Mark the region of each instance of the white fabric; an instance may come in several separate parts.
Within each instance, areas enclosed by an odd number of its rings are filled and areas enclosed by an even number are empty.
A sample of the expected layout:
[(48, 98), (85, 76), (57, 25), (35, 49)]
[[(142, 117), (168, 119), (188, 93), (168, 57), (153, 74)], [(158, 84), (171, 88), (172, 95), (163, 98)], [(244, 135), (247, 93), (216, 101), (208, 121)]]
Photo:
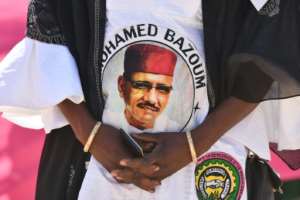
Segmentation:
[(226, 133), (224, 134), (229, 137), (233, 140), (240, 142), (260, 156), (261, 158), (269, 160), (270, 158), (268, 135), (268, 130), (264, 123), (265, 123), (265, 120), (263, 115), (262, 114), (261, 106), (259, 106), (244, 119), (237, 124)]
[[(121, 184), (116, 181), (106, 169), (93, 158), (92, 158), (89, 164), (88, 168), (79, 196), (78, 200), (98, 200), (99, 198), (102, 200), (135, 200), (139, 199), (148, 200), (166, 200), (170, 199), (179, 200), (198, 200), (196, 192), (194, 171), (195, 169), (195, 164), (191, 163), (171, 176), (163, 180), (161, 185), (157, 187), (155, 193), (149, 193), (139, 188), (132, 184)], [(232, 141), (231, 139), (225, 136), (223, 137), (206, 152), (206, 153), (199, 157), (199, 159), (209, 153), (222, 152), (230, 155), (240, 164), (243, 176), (241, 176), (241, 184), (244, 184), (243, 190), (239, 192), (242, 194), (240, 200), (247, 200), (247, 193), (245, 175), (247, 152), (243, 145), (237, 142)]]
[(25, 38), (16, 45), (3, 60), (0, 65), (0, 112), (3, 112), (4, 117), (22, 126), (30, 128), (44, 128), (46, 132), (50, 132), (52, 129), (59, 128), (68, 124), (63, 115), (56, 106), (60, 102), (67, 98), (76, 103), (81, 103), (84, 99), (80, 81), (75, 62), (69, 51), (65, 46), (52, 44), (48, 44), (27, 38)]
[(299, 135), (300, 127), (300, 97), (294, 97), (285, 99), (265, 101), (259, 104), (258, 107), (243, 120), (227, 132), (226, 134), (234, 140), (238, 141), (246, 145), (250, 149), (255, 152), (261, 157), (268, 160), (270, 157), (269, 148), (266, 144), (273, 142), (278, 144), (278, 150), (285, 150), (300, 149), (300, 133)]
[[(247, 150), (244, 145), (240, 143), (233, 140), (229, 137), (225, 135), (225, 136), (221, 137), (209, 150), (198, 158), (198, 164), (200, 164), (201, 158), (205, 157), (207, 155), (212, 153), (216, 153), (227, 154), (231, 156), (233, 160), (234, 161), (230, 162), (232, 165), (236, 165), (233, 163), (237, 162), (240, 165), (241, 169), (240, 180), (240, 184), (243, 185), (241, 190), (239, 190), (239, 193), (241, 193), (240, 200), (247, 200), (247, 195), (246, 174), (246, 162), (248, 153)], [(220, 156), (220, 159), (222, 159), (222, 156)], [(209, 167), (213, 167), (215, 166), (211, 166)]]
[(269, 0), (251, 0), (251, 1), (255, 8), (259, 11), (268, 1)]
[[(136, 24), (146, 24), (142, 30), (149, 24), (157, 25), (159, 32), (164, 32), (162, 28), (176, 30), (176, 34), (180, 33), (186, 41), (186, 37), (196, 46), (200, 54), (204, 55), (203, 50), (203, 39), (198, 35), (203, 35), (202, 30), (202, 21), (201, 4), (197, 0), (189, 1), (189, 5), (180, 0), (174, 1), (155, 1), (151, 0), (139, 1), (132, 1), (131, 4), (125, 4), (117, 0), (107, 1), (107, 19), (106, 36), (104, 44), (105, 60), (102, 64), (104, 66), (102, 76), (104, 94), (106, 101), (105, 109), (103, 115), (104, 122), (113, 125), (118, 128), (122, 128), (129, 132), (137, 132), (136, 128), (129, 125), (123, 114), (123, 109), (115, 109), (119, 106), (120, 102), (116, 101), (119, 95), (115, 78), (118, 75), (122, 74), (118, 67), (124, 63), (115, 61), (116, 54), (125, 50), (121, 48), (131, 45), (132, 42), (125, 40), (121, 32), (129, 26), (136, 28)], [(164, 199), (192, 199), (197, 198), (193, 184), (194, 180), (186, 181), (188, 177), (193, 177), (193, 173), (190, 169), (190, 164), (172, 176), (167, 178), (154, 194), (147, 193), (133, 185), (123, 184), (117, 183), (98, 161), (92, 158), (79, 195), (79, 200), (83, 200), (87, 199), (91, 200), (100, 198), (105, 200), (120, 199), (151, 199), (155, 200)], [(259, 112), (261, 108), (259, 106), (256, 111), (226, 133), (209, 151), (220, 151), (228, 153), (238, 160), (244, 171), (247, 152), (245, 146), (249, 148), (265, 159), (269, 159), (268, 138), (268, 130), (264, 123), (265, 117)], [(160, 40), (154, 37), (149, 37), (145, 34), (142, 39), (136, 37), (134, 42), (143, 42), (143, 40), (156, 41), (166, 44), (164, 40)], [(205, 101), (200, 101), (199, 108), (206, 110), (208, 105)], [(246, 200), (247, 198), (246, 185), (241, 199)], [(196, 126), (202, 122), (204, 117), (202, 111), (201, 120), (197, 121)], [(185, 96), (186, 100), (192, 99), (192, 94)], [(117, 43), (116, 34), (121, 42)], [(122, 55), (117, 60), (123, 61)], [(168, 44), (173, 50), (177, 48)], [(157, 130), (161, 131), (159, 127), (154, 126)], [(202, 98), (207, 97), (202, 92)], [(179, 104), (175, 109), (181, 109)], [(196, 113), (192, 118), (198, 118)], [(154, 129), (149, 132), (157, 132)], [(185, 93), (178, 93), (179, 96)], [(168, 131), (167, 129), (163, 129), (162, 131)], [(255, 7), (259, 8), (258, 3)]]
[[(140, 42), (146, 40), (158, 42), (165, 44), (174, 49), (179, 55), (178, 48), (179, 44), (167, 43), (163, 40), (163, 36), (167, 28), (176, 31), (176, 39), (182, 37), (184, 40), (183, 49), (187, 48), (188, 44), (193, 45), (202, 61), (205, 75), (206, 75), (204, 59), (204, 47), (202, 39), (203, 34), (202, 19), (202, 6), (201, 1), (195, 0), (191, 0), (188, 5), (182, 0), (171, 1), (171, 0), (164, 1), (154, 0), (141, 1), (135, 0), (129, 4), (125, 4), (120, 1), (107, 1), (107, 17), (106, 36), (104, 46), (105, 51), (107, 52), (106, 47), (112, 47), (108, 41), (114, 42), (114, 37), (117, 33), (122, 36), (122, 30), (129, 27), (135, 27), (139, 24), (152, 24), (158, 26), (158, 33), (156, 37), (149, 37), (145, 36), (135, 38), (131, 41), (129, 40), (124, 43), (119, 43), (118, 49), (109, 48), (111, 52), (111, 56), (107, 62), (113, 62), (114, 57), (114, 53), (118, 53), (124, 47), (133, 43), (130, 42)], [(187, 82), (191, 81), (189, 76), (185, 76), (184, 70), (181, 70), (179, 60), (178, 61), (174, 71), (173, 84), (174, 89), (169, 99), (168, 107), (164, 113), (172, 113), (167, 115), (172, 120), (171, 114), (176, 115), (183, 115), (191, 112), (191, 107), (184, 105), (193, 100), (199, 103), (199, 114), (194, 114), (187, 128), (193, 128), (203, 121), (208, 111), (208, 103), (206, 87), (200, 88), (196, 92), (192, 89), (183, 87), (183, 82)], [(109, 66), (110, 63), (103, 63), (103, 69), (102, 86), (106, 101), (105, 109), (109, 109), (115, 112), (123, 112), (123, 106), (120, 101), (115, 99), (120, 99), (116, 83), (112, 78), (120, 74), (118, 66), (123, 66), (122, 59), (113, 66)], [(193, 92), (185, 95), (184, 91)], [(177, 107), (170, 107), (173, 103)], [(110, 124), (116, 121), (111, 119)], [(179, 101), (182, 97), (185, 101)], [(187, 52), (190, 54), (195, 52)], [(104, 118), (106, 118), (104, 110)], [(131, 6), (134, 4), (134, 8)]]
[[(104, 51), (106, 54), (107, 62), (103, 61), (102, 86), (106, 102), (105, 108), (103, 114), (103, 121), (116, 127), (124, 129), (127, 133), (138, 132), (165, 132), (178, 131), (183, 127), (190, 129), (201, 123), (205, 117), (209, 108), (206, 87), (196, 89), (193, 82), (192, 65), (187, 65), (185, 61), (180, 55), (179, 45), (165, 39), (167, 30), (174, 30), (176, 40), (181, 37), (185, 40), (182, 48), (187, 48), (188, 44), (195, 46), (195, 51), (190, 51), (186, 54), (196, 53), (200, 57), (203, 67), (203, 73), (206, 80), (206, 73), (204, 60), (203, 39), (198, 36), (203, 35), (202, 22), (201, 1), (195, 0), (190, 0), (188, 5), (185, 0), (168, 0), (164, 1), (156, 0), (146, 0), (142, 1), (134, 0), (129, 4), (125, 4), (120, 0), (109, 0), (107, 3), (107, 17), (106, 36), (104, 44)], [(124, 55), (127, 47), (137, 43), (150, 44), (172, 50), (176, 55), (177, 59), (175, 69), (172, 78), (172, 92), (168, 98), (167, 105), (155, 120), (153, 127), (142, 130), (129, 124), (124, 114), (124, 109), (129, 105), (129, 112), (133, 112), (136, 106), (131, 107), (133, 103), (126, 102), (124, 96), (129, 94), (120, 94), (119, 77), (124, 73)], [(194, 182), (194, 171), (195, 165), (191, 164), (185, 167), (170, 177), (163, 180), (162, 184), (153, 194), (142, 190), (131, 184), (121, 184), (117, 183), (98, 161), (92, 158), (82, 185), (79, 196), (79, 200), (91, 200), (100, 198), (104, 200), (132, 200), (136, 199), (153, 200), (175, 199), (196, 200), (197, 198)], [(144, 35), (131, 38), (126, 40), (122, 39), (116, 46), (116, 35), (124, 38), (123, 29), (129, 30), (128, 26), (134, 28), (130, 30), (138, 30), (139, 26)], [(154, 36), (147, 35), (147, 31), (143, 31), (149, 28), (150, 23), (157, 28), (157, 34)], [(137, 102), (144, 102), (148, 93), (143, 93), (139, 91), (138, 98)], [(193, 112), (195, 102), (199, 102), (197, 112)], [(135, 96), (127, 98), (137, 98)], [(181, 110), (181, 107), (187, 109)]]
[(280, 100), (276, 100), (268, 101), (261, 103), (261, 111), (264, 118), (269, 140), (271, 142), (278, 143), (278, 150), (291, 149), (289, 150), (296, 149), (300, 149), (300, 133), (299, 135), (300, 129), (300, 97), (289, 98)]
[(177, 172), (172, 176), (163, 180), (161, 186), (157, 187), (155, 193), (150, 193), (140, 189), (132, 184), (120, 184), (112, 177), (110, 173), (105, 170), (96, 160), (92, 158), (90, 163), (84, 180), (82, 186), (79, 196), (78, 200), (99, 200), (97, 199), (106, 200), (136, 200), (140, 199), (147, 200), (158, 200), (173, 199), (196, 200), (197, 198), (195, 190), (194, 181), (194, 171), (195, 165), (191, 164), (187, 166), (181, 170)]

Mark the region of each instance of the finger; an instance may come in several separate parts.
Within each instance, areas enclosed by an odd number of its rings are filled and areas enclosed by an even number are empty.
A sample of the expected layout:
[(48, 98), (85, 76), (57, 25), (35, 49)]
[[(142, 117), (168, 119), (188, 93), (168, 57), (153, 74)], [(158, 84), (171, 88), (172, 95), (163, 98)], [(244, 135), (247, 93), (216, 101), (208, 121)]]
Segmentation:
[(129, 169), (124, 169), (120, 170), (115, 170), (111, 171), (111, 175), (119, 182), (124, 183), (134, 183), (135, 181), (134, 182), (135, 177), (134, 177), (135, 175), (133, 171)]
[(146, 142), (154, 142), (154, 143), (158, 142), (158, 140), (159, 136), (154, 134), (146, 133), (143, 133), (139, 134), (131, 134), (132, 136), (133, 137), (138, 140), (140, 140)]
[(144, 176), (140, 176), (139, 178), (138, 176), (135, 182), (135, 185), (147, 191), (152, 193), (155, 192), (155, 188), (160, 185), (161, 185), (161, 182), (157, 180), (150, 179)]
[(111, 173), (114, 178), (119, 182), (124, 183), (132, 183), (141, 188), (145, 190), (150, 192), (154, 192), (156, 187), (161, 184), (160, 181), (152, 179), (151, 179), (138, 173), (135, 173), (131, 170), (127, 169), (124, 169), (120, 170), (113, 170)]
[(143, 174), (149, 176), (153, 175), (154, 173), (160, 170), (160, 168), (158, 165), (154, 164), (154, 160), (149, 160), (146, 158), (144, 159), (124, 159), (120, 161), (120, 165), (126, 167), (127, 167), (133, 170)]

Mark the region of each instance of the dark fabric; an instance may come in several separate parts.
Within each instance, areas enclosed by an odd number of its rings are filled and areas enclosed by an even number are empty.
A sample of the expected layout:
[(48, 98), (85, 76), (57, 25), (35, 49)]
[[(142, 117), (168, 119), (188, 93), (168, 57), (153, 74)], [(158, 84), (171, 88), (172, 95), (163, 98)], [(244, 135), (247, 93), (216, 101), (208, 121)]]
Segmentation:
[[(95, 58), (100, 58), (101, 48), (102, 50), (105, 28), (104, 30), (106, 20), (105, 13), (105, 0), (65, 0), (61, 1), (57, 0), (39, 0), (41, 1), (32, 0), (29, 8), (32, 9), (29, 19), (35, 17), (39, 20), (34, 21), (34, 26), (30, 26), (31, 22), (27, 24), (27, 36), (40, 41), (50, 43), (67, 45), (69, 49), (76, 61), (78, 68), (85, 97), (86, 102), (91, 114), (97, 119), (101, 119), (103, 104), (103, 100), (101, 94), (97, 94), (97, 86), (101, 89), (101, 85), (96, 85), (96, 77), (100, 77), (95, 66), (100, 66), (99, 61), (95, 63)], [(73, 132), (69, 127), (67, 127), (53, 131), (47, 135), (45, 142), (39, 169), (36, 192), (36, 200), (76, 200), (84, 176), (86, 171), (85, 166), (85, 161), (91, 156), (83, 153), (82, 146), (76, 139)], [(40, 31), (34, 27), (49, 27), (44, 30), (56, 30), (56, 34), (61, 36), (62, 40), (53, 40), (53, 34), (40, 36), (39, 34), (30, 34), (35, 31)], [(39, 6), (41, 2), (44, 9), (40, 9), (40, 14), (46, 12), (46, 18), (42, 20), (41, 14), (37, 15), (34, 6)], [(98, 4), (97, 17), (95, 11), (95, 2), (100, 3)], [(94, 34), (96, 25), (98, 26), (99, 31), (97, 35)], [(95, 51), (97, 46), (98, 52)], [(96, 17), (98, 19), (96, 24)]]
[[(104, 103), (103, 102), (101, 81), (99, 81), (101, 76), (100, 61), (101, 56), (100, 56), (104, 41), (105, 26), (106, 20), (106, 4), (105, 0), (66, 0), (62, 1), (57, 1), (55, 5), (57, 18), (58, 22), (62, 28), (62, 32), (66, 39), (66, 43), (75, 59), (77, 64), (87, 106), (90, 112), (97, 120), (101, 120)], [(97, 14), (95, 12), (97, 6)], [(98, 30), (97, 34), (95, 34), (96, 30)], [(95, 28), (96, 25), (99, 28)]]
[(246, 177), (248, 197), (249, 200), (280, 200), (282, 193), (281, 195), (282, 190), (281, 188), (282, 184), (280, 179), (279, 178), (273, 171), (269, 165), (264, 161), (260, 159), (256, 156), (254, 155), (253, 157), (249, 157), (247, 160), (246, 167)]
[(291, 169), (296, 170), (300, 169), (300, 149), (298, 150), (286, 150), (278, 151), (277, 146), (276, 144), (271, 144), (270, 147), (274, 153), (276, 153)]
[[(96, 73), (94, 69), (94, 37), (95, 39), (94, 32), (94, 1), (90, 0), (85, 1), (81, 0), (80, 1), (72, 0), (68, 0), (64, 1), (60, 1), (57, 7), (58, 13), (58, 19), (61, 24), (63, 33), (65, 36), (68, 43), (67, 44), (72, 53), (76, 60), (83, 90), (85, 96), (85, 100), (89, 109), (90, 113), (97, 119), (101, 119), (102, 102), (99, 102), (97, 92), (97, 87), (102, 87), (96, 85)], [(68, 12), (66, 12), (66, 8), (69, 8)]]
[(57, 18), (54, 12), (54, 8), (52, 2), (54, 1), (42, 0), (31, 0), (31, 1), (28, 8), (27, 27), (26, 36), (44, 42), (48, 43), (61, 44), (65, 44), (65, 39), (61, 31), (61, 29), (57, 20)]
[(41, 159), (39, 169), (36, 192), (36, 200), (76, 200), (85, 173), (86, 172), (85, 163), (89, 156), (82, 151), (82, 145), (75, 139), (74, 134), (69, 126), (53, 131), (51, 133), (46, 135), (45, 143), (44, 145)]
[[(101, 74), (99, 57), (102, 51), (105, 29), (104, 29), (106, 21), (106, 4), (105, 0), (66, 0), (62, 1), (56, 0), (31, 0), (28, 11), (27, 33), (26, 36), (44, 42), (56, 44), (62, 44), (67, 46), (74, 57), (77, 64), (86, 101), (91, 114), (97, 119), (101, 119), (104, 102), (103, 102), (101, 86), (101, 82), (96, 80), (100, 78)], [(95, 36), (95, 27), (97, 23), (99, 33)], [(99, 7), (96, 14), (95, 11), (95, 7), (97, 1)], [(96, 16), (98, 20), (95, 22)]]
[(260, 70), (260, 69), (256, 64), (255, 62), (251, 61), (242, 63), (238, 66), (237, 65), (238, 71), (234, 73), (236, 77), (232, 78), (229, 78), (228, 82), (229, 81), (235, 81), (230, 84), (230, 82), (229, 83), (233, 88), (227, 93), (231, 93), (233, 96), (240, 97), (247, 97), (245, 100), (252, 102), (259, 100), (256, 98), (260, 97), (264, 97), (269, 90), (273, 81), (273, 79), (267, 74)]
[(227, 61), (234, 49), (237, 37), (243, 24), (248, 10), (251, 5), (249, 1), (241, 0), (224, 1), (214, 0), (203, 0), (202, 3), (203, 16), (204, 34), (205, 59), (213, 91), (210, 95), (211, 106), (214, 107), (224, 100), (228, 96), (225, 92), (226, 85), (223, 74), (225, 73), (225, 65)]
[(228, 97), (233, 96), (251, 102), (259, 102), (264, 100), (285, 98), (300, 95), (300, 56), (300, 43), (299, 38), (300, 30), (299, 25), (300, 21), (299, 16), (300, 2), (296, 0), (283, 1), (275, 0), (271, 0), (261, 12), (257, 12), (249, 0), (230, 0), (226, 1), (208, 0), (203, 0), (203, 15), (205, 42), (205, 47), (207, 66), (213, 87), (216, 104), (218, 104)]

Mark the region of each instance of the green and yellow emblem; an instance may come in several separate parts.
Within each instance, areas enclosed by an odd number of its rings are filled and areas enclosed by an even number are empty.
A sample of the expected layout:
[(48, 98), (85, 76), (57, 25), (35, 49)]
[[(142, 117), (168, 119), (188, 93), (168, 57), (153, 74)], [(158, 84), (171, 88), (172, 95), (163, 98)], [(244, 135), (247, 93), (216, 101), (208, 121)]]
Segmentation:
[(242, 169), (240, 165), (234, 158), (227, 154), (222, 152), (214, 152), (208, 154), (204, 156), (199, 160), (195, 170), (195, 181), (198, 198), (200, 200), (238, 200), (241, 198), (244, 187), (244, 177)]

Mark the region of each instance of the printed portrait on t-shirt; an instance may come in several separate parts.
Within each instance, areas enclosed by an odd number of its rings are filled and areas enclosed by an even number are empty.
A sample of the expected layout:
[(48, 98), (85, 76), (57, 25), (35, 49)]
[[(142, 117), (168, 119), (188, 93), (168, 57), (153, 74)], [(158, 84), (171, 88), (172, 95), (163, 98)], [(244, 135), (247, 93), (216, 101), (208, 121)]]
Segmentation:
[[(102, 71), (102, 89), (106, 103), (103, 115), (103, 121), (119, 128), (121, 128), (127, 132), (149, 132), (172, 131), (180, 131), (190, 127), (196, 124), (198, 112), (201, 110), (201, 99), (206, 100), (206, 89), (205, 70), (200, 58), (197, 54), (191, 54), (190, 64), (188, 58), (184, 58), (184, 54), (173, 46), (161, 40), (150, 40), (143, 38), (143, 40), (131, 40), (123, 45), (116, 44), (117, 39), (108, 41), (104, 48), (106, 55), (102, 58), (103, 62)], [(198, 88), (204, 94), (203, 98), (199, 98), (199, 94), (195, 93)], [(195, 77), (195, 71), (200, 75)], [(147, 32), (151, 33), (151, 29)]]
[(141, 130), (153, 128), (156, 120), (164, 111), (168, 104), (173, 85), (173, 75), (177, 58), (176, 54), (166, 48), (150, 44), (132, 44), (125, 50), (124, 59), (124, 73), (118, 77), (118, 90), (121, 98), (123, 98), (125, 106), (124, 111), (125, 118), (130, 125)]

